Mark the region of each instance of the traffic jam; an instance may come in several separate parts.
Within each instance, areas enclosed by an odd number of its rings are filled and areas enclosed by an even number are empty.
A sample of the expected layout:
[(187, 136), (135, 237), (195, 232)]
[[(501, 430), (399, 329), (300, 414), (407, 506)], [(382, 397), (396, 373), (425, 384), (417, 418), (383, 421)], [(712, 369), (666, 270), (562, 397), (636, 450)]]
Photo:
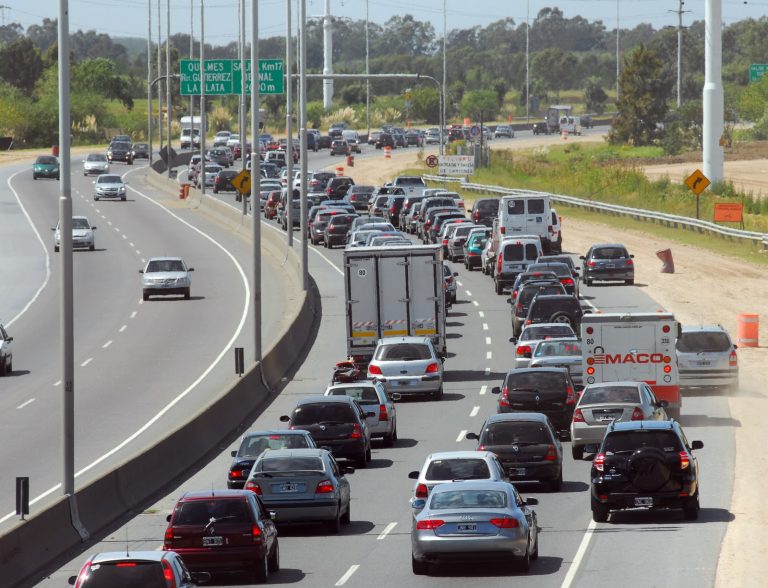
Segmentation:
[[(79, 587), (109, 586), (119, 572), (174, 580), (176, 587), (203, 583), (220, 574), (245, 573), (251, 582), (265, 582), (280, 569), (280, 530), (294, 524), (320, 525), (323, 534), (337, 534), (354, 520), (350, 474), (370, 467), (373, 441), (385, 451), (398, 443), (398, 412), (407, 412), (413, 402), (442, 402), (451, 360), (450, 318), (458, 297), (458, 271), (481, 271), (489, 289), (509, 304), (509, 349), (505, 375), (486, 384), (496, 399), (495, 414), (481, 415), (482, 427), (463, 436), (476, 444), (475, 449), (431, 452), (418, 470), (411, 471), (411, 568), (414, 575), (430, 574), (442, 564), (458, 562), (495, 562), (519, 574), (535, 569), (544, 510), (537, 512), (538, 499), (521, 494), (519, 483), (535, 482), (547, 493), (562, 491), (564, 460), (590, 460), (589, 499), (592, 521), (602, 523), (621, 510), (675, 509), (685, 521), (699, 516), (699, 472), (695, 452), (703, 448), (702, 441), (689, 440), (680, 424), (683, 387), (717, 387), (731, 390), (738, 386), (737, 349), (721, 325), (682, 326), (670, 312), (603, 312), (580, 294), (582, 284), (634, 285), (634, 257), (622, 243), (594, 243), (582, 257), (563, 252), (562, 220), (546, 194), (521, 191), (500, 197), (478, 197), (469, 208), (460, 193), (429, 187), (420, 176), (399, 176), (383, 186), (357, 185), (351, 177), (309, 171), (310, 192), (305, 236), (316, 247), (342, 247), (347, 354), (332, 367), (326, 388), (301, 399), (270, 428), (245, 432), (218, 487), (183, 493), (169, 513), (161, 551), (134, 569), (116, 569), (125, 559), (95, 554), (69, 582)], [(297, 194), (300, 172), (289, 179), (284, 171), (281, 178), (263, 179), (260, 206), (265, 216), (286, 231), (301, 226)]]

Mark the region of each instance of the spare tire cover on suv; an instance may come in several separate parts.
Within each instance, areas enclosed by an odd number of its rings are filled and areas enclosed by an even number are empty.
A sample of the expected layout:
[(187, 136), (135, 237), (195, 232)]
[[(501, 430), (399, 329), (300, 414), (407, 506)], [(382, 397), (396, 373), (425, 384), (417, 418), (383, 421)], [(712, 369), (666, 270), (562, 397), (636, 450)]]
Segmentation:
[(667, 461), (667, 456), (661, 449), (654, 447), (645, 447), (637, 450), (628, 458), (627, 463), (628, 473), (632, 484), (640, 491), (652, 492), (658, 490), (667, 483), (671, 475), (671, 471)]

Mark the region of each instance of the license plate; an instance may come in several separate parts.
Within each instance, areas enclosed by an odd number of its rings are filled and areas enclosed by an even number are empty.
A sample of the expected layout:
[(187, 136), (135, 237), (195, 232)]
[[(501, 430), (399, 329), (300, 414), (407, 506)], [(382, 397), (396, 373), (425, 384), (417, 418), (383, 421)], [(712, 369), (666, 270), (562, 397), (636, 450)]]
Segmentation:
[(613, 421), (615, 417), (611, 416), (600, 416), (596, 419), (600, 422), (609, 422)]
[(636, 497), (634, 500), (635, 506), (640, 507), (646, 507), (653, 506), (653, 497)]
[(283, 484), (280, 491), (283, 493), (288, 493), (297, 492), (299, 487), (295, 484), (289, 483), (285, 483), (287, 484)]
[(527, 473), (525, 468), (510, 468), (509, 473), (510, 475), (515, 476), (523, 476)]
[(456, 529), (460, 532), (473, 532), (477, 530), (477, 525), (475, 524), (458, 524)]
[(606, 264), (604, 267), (608, 269), (614, 269), (615, 267), (615, 265), (613, 264)]
[(406, 386), (410, 385), (411, 381), (409, 380), (398, 380), (397, 383), (397, 385), (402, 386)]
[(204, 547), (217, 546), (223, 546), (223, 537), (219, 536), (209, 536), (202, 538), (202, 544)]
[(699, 366), (707, 366), (711, 365), (711, 362), (709, 361), (698, 361), (695, 363)]

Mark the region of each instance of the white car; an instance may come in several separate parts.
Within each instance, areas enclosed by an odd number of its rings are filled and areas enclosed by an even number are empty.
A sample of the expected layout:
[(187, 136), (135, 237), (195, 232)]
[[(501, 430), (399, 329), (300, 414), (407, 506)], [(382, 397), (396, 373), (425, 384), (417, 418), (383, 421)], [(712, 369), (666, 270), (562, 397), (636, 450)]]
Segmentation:
[(0, 376), (4, 376), (9, 374), (13, 371), (12, 364), (12, 345), (13, 337), (9, 336), (1, 322), (0, 324)]
[(188, 268), (184, 261), (179, 257), (154, 257), (149, 259), (145, 268), (139, 271), (142, 276), (141, 281), (143, 301), (148, 301), (151, 295), (183, 295), (185, 300), (190, 300), (191, 279), (190, 272), (194, 271), (194, 268)]
[(119, 175), (113, 174), (105, 174), (100, 176), (94, 183), (95, 187), (94, 201), (98, 201), (101, 199), (114, 198), (122, 201), (126, 201), (126, 184)]
[(368, 380), (349, 383), (338, 383), (328, 386), (325, 392), (325, 396), (347, 396), (355, 399), (365, 412), (373, 412), (375, 416), (368, 416), (366, 419), (372, 438), (383, 438), (385, 446), (392, 447), (397, 440), (397, 419), (394, 401), (401, 399), (400, 395), (396, 393), (389, 395), (380, 382)]
[(514, 368), (526, 368), (530, 366), (532, 356), (539, 342), (550, 339), (567, 340), (577, 341), (577, 337), (574, 331), (568, 323), (538, 323), (533, 325), (524, 326), (519, 338), (516, 343), (515, 360)]
[(109, 172), (109, 161), (105, 154), (101, 153), (92, 153), (87, 155), (85, 160), (83, 162), (83, 173), (85, 177), (92, 174), (101, 174)]
[[(73, 249), (88, 249), (91, 251), (95, 251), (95, 239), (94, 232), (97, 227), (91, 225), (86, 216), (72, 216), (72, 245)], [(57, 226), (51, 229), (54, 233), (54, 251), (59, 252), (61, 244), (60, 223)]]

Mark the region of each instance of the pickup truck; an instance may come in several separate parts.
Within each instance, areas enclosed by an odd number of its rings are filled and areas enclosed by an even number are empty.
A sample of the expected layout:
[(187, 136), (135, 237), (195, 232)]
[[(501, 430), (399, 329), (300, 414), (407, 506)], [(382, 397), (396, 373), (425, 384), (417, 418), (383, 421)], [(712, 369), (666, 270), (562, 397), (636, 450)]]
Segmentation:
[(422, 178), (418, 176), (398, 176), (393, 181), (391, 185), (393, 187), (402, 188), (404, 191), (406, 196), (420, 196), (424, 194), (424, 190), (427, 188), (426, 184)]

